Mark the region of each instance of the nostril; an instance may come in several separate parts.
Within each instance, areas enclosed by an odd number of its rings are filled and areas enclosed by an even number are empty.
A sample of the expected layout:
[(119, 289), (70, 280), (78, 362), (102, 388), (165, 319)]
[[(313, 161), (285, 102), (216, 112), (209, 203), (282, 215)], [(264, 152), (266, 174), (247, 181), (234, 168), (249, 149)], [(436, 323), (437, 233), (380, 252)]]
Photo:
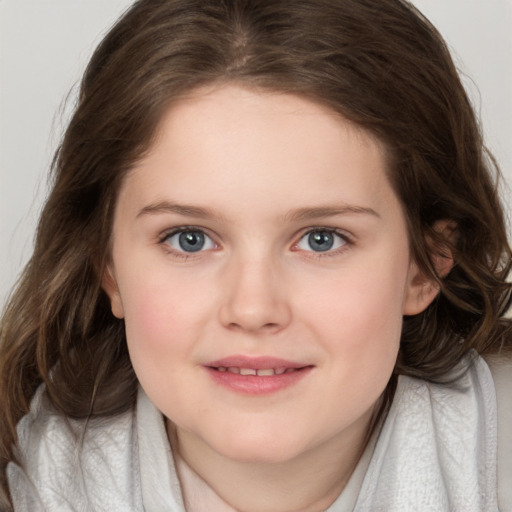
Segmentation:
[(269, 331), (273, 331), (279, 329), (280, 327), (278, 323), (266, 323), (262, 325), (253, 327), (247, 324), (248, 323), (242, 324), (234, 322), (231, 322), (228, 326), (229, 329), (235, 330), (254, 331), (258, 330)]
[(284, 298), (269, 297), (256, 294), (242, 296), (234, 294), (227, 297), (225, 303), (220, 306), (219, 313), (219, 321), (225, 327), (233, 331), (258, 332), (272, 333), (283, 329), (291, 321), (291, 312), (289, 306)]

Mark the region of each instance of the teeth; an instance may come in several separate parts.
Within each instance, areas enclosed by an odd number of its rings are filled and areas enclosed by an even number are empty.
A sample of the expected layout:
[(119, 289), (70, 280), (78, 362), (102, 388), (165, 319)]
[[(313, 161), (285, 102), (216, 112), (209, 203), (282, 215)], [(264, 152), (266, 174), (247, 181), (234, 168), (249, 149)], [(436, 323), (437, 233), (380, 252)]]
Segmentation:
[(273, 369), (259, 369), (261, 370), (257, 370), (257, 375), (260, 376), (271, 376), (275, 375), (275, 370)]
[(291, 373), (297, 370), (294, 368), (277, 368), (259, 369), (232, 367), (217, 367), (218, 372), (227, 372), (240, 375), (247, 376), (268, 376), (281, 375), (285, 373)]
[(257, 375), (257, 371), (254, 369), (252, 369), (240, 368), (240, 372), (239, 370), (240, 375)]

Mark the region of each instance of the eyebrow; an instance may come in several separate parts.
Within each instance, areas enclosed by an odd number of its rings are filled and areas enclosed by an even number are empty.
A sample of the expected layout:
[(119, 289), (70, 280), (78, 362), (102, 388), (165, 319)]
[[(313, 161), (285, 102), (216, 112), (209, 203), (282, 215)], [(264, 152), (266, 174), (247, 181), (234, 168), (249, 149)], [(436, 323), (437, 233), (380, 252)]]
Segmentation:
[[(372, 208), (353, 205), (346, 205), (343, 204), (339, 205), (303, 208), (288, 212), (284, 216), (284, 220), (289, 221), (296, 221), (313, 220), (319, 218), (343, 215), (364, 214), (380, 218), (380, 215)], [(184, 216), (200, 218), (220, 218), (221, 216), (211, 209), (192, 205), (181, 204), (167, 201), (163, 201), (148, 205), (141, 209), (136, 218), (149, 214), (172, 213)]]
[(313, 220), (318, 218), (342, 215), (363, 214), (369, 215), (380, 218), (380, 215), (372, 208), (353, 205), (345, 205), (326, 206), (321, 207), (303, 208), (290, 212), (285, 215), (285, 219), (294, 221)]
[(196, 206), (181, 204), (166, 201), (163, 201), (143, 207), (137, 215), (137, 218), (148, 214), (169, 213), (173, 213), (186, 216), (201, 218), (208, 218), (217, 217), (214, 211), (210, 210), (211, 209)]

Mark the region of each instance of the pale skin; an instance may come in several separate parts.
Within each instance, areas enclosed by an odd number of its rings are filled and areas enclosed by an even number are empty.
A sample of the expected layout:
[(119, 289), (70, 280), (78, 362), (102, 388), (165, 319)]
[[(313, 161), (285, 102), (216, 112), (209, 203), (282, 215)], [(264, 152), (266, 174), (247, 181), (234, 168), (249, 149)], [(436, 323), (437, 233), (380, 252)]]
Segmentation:
[[(226, 85), (196, 90), (165, 112), (153, 147), (122, 183), (115, 214), (110, 265), (102, 283), (111, 300), (113, 315), (124, 319), (131, 360), (142, 387), (167, 419), (170, 431), (176, 432), (179, 454), (224, 500), (238, 510), (249, 512), (319, 512), (328, 507), (344, 488), (362, 452), (368, 425), (392, 372), (398, 351), (403, 316), (422, 312), (437, 294), (437, 287), (424, 278), (410, 255), (404, 212), (388, 180), (385, 149), (379, 141), (326, 108), (299, 97)], [(217, 383), (207, 363), (232, 356), (281, 358), (307, 369), (298, 381), (270, 393), (250, 394)], [(181, 243), (183, 231), (192, 234), (195, 249)]]

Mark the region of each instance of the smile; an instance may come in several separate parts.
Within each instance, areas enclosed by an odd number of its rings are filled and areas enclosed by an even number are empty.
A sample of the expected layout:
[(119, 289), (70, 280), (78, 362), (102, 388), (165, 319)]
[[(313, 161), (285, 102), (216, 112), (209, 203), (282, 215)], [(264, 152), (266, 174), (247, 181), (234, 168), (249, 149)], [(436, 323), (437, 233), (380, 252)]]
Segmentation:
[(251, 368), (229, 367), (220, 366), (212, 369), (222, 372), (227, 372), (244, 376), (268, 376), (281, 375), (285, 373), (289, 373), (299, 370), (296, 368), (283, 368), (285, 367), (277, 368), (257, 369)]
[(271, 357), (230, 356), (217, 361), (211, 362), (204, 366), (208, 373), (215, 383), (233, 392), (248, 395), (262, 395), (275, 393), (294, 386), (311, 372), (314, 366), (302, 363)]

